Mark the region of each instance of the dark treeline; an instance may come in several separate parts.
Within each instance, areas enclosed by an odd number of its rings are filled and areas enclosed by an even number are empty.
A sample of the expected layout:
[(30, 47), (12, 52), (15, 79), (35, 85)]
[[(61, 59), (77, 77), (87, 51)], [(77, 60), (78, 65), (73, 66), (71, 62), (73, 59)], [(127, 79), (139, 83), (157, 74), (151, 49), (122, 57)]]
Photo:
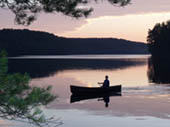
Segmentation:
[(152, 57), (156, 57), (157, 59), (159, 58), (161, 59), (163, 57), (169, 58), (170, 56), (170, 21), (166, 21), (168, 22), (158, 23), (154, 26), (154, 28), (149, 30), (147, 39), (149, 50), (149, 51), (152, 55)]
[(170, 21), (166, 21), (168, 22), (158, 23), (154, 26), (154, 28), (149, 30), (147, 39), (149, 50), (152, 56), (149, 61), (148, 71), (148, 75), (150, 82), (157, 83), (170, 83), (170, 47)]
[(25, 30), (2, 29), (4, 30), (0, 30), (0, 49), (6, 49), (6, 52), (7, 50), (9, 56), (31, 55), (53, 55), (84, 54), (146, 54), (148, 53), (146, 44), (142, 43), (133, 42), (121, 39), (107, 38), (85, 38), (87, 39), (79, 38), (69, 38), (59, 37), (49, 33), (37, 31), (32, 31), (24, 29)]

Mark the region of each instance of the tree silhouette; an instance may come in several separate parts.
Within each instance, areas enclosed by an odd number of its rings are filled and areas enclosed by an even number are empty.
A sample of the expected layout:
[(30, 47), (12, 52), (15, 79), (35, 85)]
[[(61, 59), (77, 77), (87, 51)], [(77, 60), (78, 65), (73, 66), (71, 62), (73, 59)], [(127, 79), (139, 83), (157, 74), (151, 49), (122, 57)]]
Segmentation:
[[(75, 18), (86, 17), (93, 11), (93, 9), (92, 7), (88, 7), (88, 2), (89, 4), (90, 0), (0, 0), (0, 8), (7, 9), (8, 9), (14, 13), (15, 15), (15, 21), (17, 24), (26, 25), (30, 25), (35, 19), (36, 21), (37, 14), (41, 12), (50, 13), (55, 13), (53, 12), (60, 13), (61, 13), (65, 15), (70, 16)], [(108, 2), (114, 5), (123, 6), (124, 6), (130, 3), (131, 0), (108, 0)], [(92, 0), (96, 2), (99, 1), (101, 0)]]
[[(22, 30), (12, 29), (2, 29), (4, 30), (0, 30), (0, 50), (4, 49), (8, 52), (8, 56), (12, 56), (31, 55), (54, 55), (85, 54), (137, 54), (147, 54), (147, 45), (143, 43), (134, 42), (126, 40), (113, 38), (67, 38), (56, 36), (56, 35), (45, 32), (39, 31), (34, 31), (26, 29)], [(13, 47), (18, 47), (16, 48)]]
[[(8, 65), (8, 60), (4, 51), (3, 50), (0, 54), (0, 118), (6, 119), (9, 120), (18, 120), (18, 119), (22, 120), (26, 119), (29, 122), (38, 126), (42, 126), (44, 125), (46, 126), (52, 122), (53, 118), (46, 118), (43, 114), (42, 110), (38, 106), (45, 105), (46, 105), (53, 101), (56, 97), (57, 96), (52, 95), (50, 92), (51, 87), (45, 88), (33, 87), (29, 86), (29, 83), (30, 79), (28, 74), (19, 74), (21, 73), (9, 74), (8, 72), (8, 68), (7, 63)], [(54, 124), (58, 125), (58, 122)]]
[(166, 21), (168, 22), (158, 23), (156, 24), (152, 30), (150, 28), (149, 30), (147, 38), (148, 45), (149, 51), (152, 55), (154, 57), (165, 57), (170, 56), (170, 35), (169, 37), (170, 33), (170, 21)]

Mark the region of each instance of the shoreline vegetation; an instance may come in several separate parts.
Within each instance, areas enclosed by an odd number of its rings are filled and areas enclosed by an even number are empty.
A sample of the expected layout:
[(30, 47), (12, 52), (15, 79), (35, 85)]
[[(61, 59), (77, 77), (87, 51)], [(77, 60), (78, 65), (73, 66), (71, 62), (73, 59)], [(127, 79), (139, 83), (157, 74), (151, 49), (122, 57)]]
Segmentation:
[[(29, 75), (25, 72), (26, 73), (22, 74), (18, 72), (12, 74), (8, 72), (8, 64), (7, 53), (3, 50), (0, 54), (0, 101), (0, 118), (6, 120), (16, 120), (28, 122), (28, 123), (33, 124), (40, 127), (49, 125), (55, 121), (54, 117), (46, 118), (46, 117), (41, 109), (41, 106), (45, 106), (55, 100), (57, 96), (53, 95), (51, 92), (51, 86), (45, 87), (47, 88), (34, 87), (30, 86), (29, 83), (31, 79)], [(57, 121), (55, 124), (58, 125)]]
[(4, 29), (0, 30), (0, 49), (3, 49), (7, 51), (9, 57), (25, 55), (76, 55), (95, 54), (99, 55), (114, 54), (149, 54), (147, 44), (140, 42), (135, 42), (121, 39), (111, 38), (68, 38), (56, 36), (56, 35), (45, 32), (36, 31), (32, 31), (27, 29), (20, 30), (14, 29)]
[(160, 84), (169, 84), (170, 82), (169, 76), (170, 74), (170, 54), (170, 20), (168, 20), (168, 21), (160, 23), (158, 23), (151, 29), (149, 29), (147, 38), (148, 48), (148, 49), (151, 54), (151, 58), (149, 59), (148, 66), (149, 64), (148, 69), (149, 67), (148, 75), (150, 82), (152, 82)]
[(169, 59), (170, 57), (170, 36), (169, 38), (170, 32), (170, 20), (168, 20), (168, 21), (160, 23), (158, 23), (152, 28), (154, 29), (149, 29), (147, 38), (148, 48), (149, 51), (154, 59), (156, 59), (160, 61), (165, 61)]

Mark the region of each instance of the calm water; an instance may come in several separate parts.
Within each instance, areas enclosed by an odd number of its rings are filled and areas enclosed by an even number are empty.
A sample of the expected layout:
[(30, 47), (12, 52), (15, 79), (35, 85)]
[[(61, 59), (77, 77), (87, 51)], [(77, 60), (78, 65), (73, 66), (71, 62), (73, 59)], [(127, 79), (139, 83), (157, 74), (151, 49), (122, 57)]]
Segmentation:
[[(165, 127), (170, 125), (170, 109), (169, 111), (170, 103), (170, 84), (163, 84), (149, 83), (148, 74), (149, 71), (148, 62), (149, 55), (104, 55), (100, 56), (96, 55), (90, 56), (86, 55), (82, 56), (76, 56), (27, 56), (16, 58), (9, 58), (9, 69), (10, 73), (19, 72), (23, 73), (28, 71), (32, 78), (31, 85), (36, 86), (45, 87), (49, 85), (53, 86), (52, 93), (58, 95), (57, 100), (53, 102), (45, 108), (46, 115), (56, 115), (56, 117), (61, 117), (64, 124), (60, 127), (102, 127), (104, 126), (111, 127), (115, 126), (120, 127), (134, 127), (139, 126), (152, 127)], [(110, 99), (109, 105), (106, 109), (104, 101), (100, 98), (78, 101), (79, 102), (70, 103), (71, 96), (70, 87), (71, 84), (76, 85), (92, 87), (94, 86), (98, 86), (97, 82), (100, 82), (104, 80), (105, 75), (108, 75), (111, 85), (121, 84), (123, 88), (122, 92), (122, 96), (112, 96), (108, 99)], [(8, 122), (14, 126), (24, 126), (21, 124)]]

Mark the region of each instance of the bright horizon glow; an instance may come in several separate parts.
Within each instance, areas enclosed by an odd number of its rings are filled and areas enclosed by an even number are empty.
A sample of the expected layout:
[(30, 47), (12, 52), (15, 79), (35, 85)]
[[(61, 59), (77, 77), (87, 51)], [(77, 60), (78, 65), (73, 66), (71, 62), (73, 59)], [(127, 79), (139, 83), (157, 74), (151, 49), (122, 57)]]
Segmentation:
[(56, 13), (49, 14), (43, 13), (39, 14), (36, 21), (29, 26), (28, 27), (14, 24), (14, 19), (15, 17), (13, 13), (8, 10), (0, 9), (0, 18), (1, 16), (0, 25), (0, 29), (6, 28), (21, 29), (28, 29), (38, 31), (42, 31), (52, 33), (58, 36), (77, 38), (119, 38), (128, 40), (133, 41), (142, 42), (146, 42), (148, 30), (153, 28), (156, 23), (160, 23), (165, 22), (170, 19), (170, 8), (169, 10), (170, 0), (150, 0), (148, 1), (136, 0), (131, 3), (133, 4), (123, 7), (114, 7), (106, 1), (100, 2), (98, 4), (94, 3), (91, 3), (88, 5), (94, 7), (94, 12), (92, 12), (92, 15), (87, 18), (81, 18), (77, 20), (73, 18), (62, 15), (64, 14)]
[(148, 30), (153, 28), (156, 23), (161, 23), (161, 22), (169, 20), (170, 14), (170, 12), (166, 12), (162, 13), (154, 13), (140, 14), (136, 14), (121, 16), (104, 16), (97, 18), (86, 19), (87, 23), (79, 27), (72, 31), (65, 32), (61, 34), (59, 34), (60, 36), (69, 37), (91, 38), (92, 37), (110, 38), (120, 38), (129, 40), (142, 42), (146, 42), (147, 34)]

